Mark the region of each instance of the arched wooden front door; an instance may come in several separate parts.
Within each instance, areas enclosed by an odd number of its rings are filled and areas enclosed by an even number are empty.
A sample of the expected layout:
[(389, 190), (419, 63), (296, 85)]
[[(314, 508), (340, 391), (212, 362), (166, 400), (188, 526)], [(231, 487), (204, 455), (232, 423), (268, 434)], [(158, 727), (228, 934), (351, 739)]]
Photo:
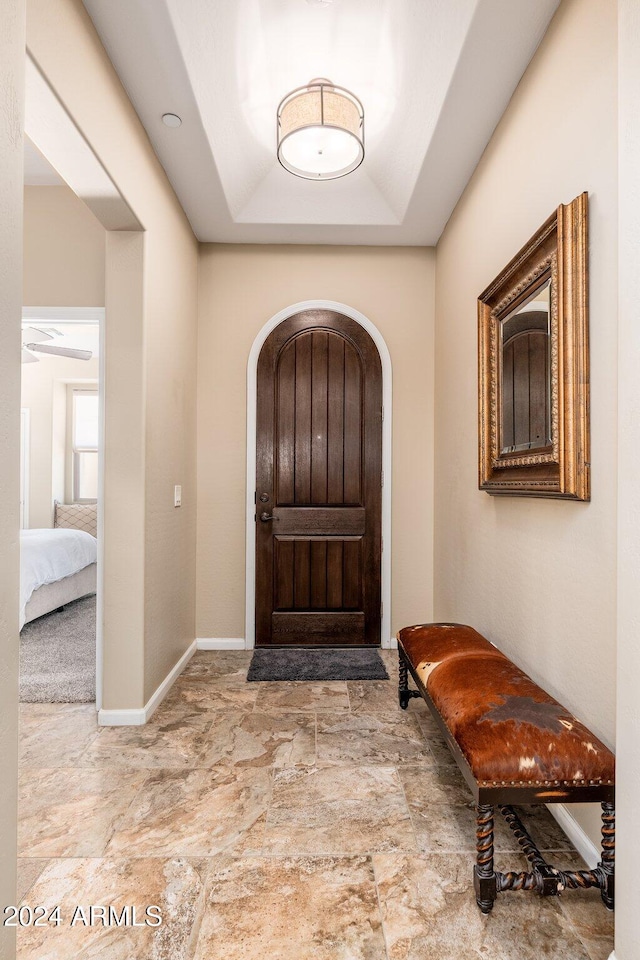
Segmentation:
[(256, 566), (256, 645), (380, 645), (381, 609), (382, 372), (378, 350), (368, 333), (356, 321), (328, 310), (308, 310), (290, 317), (273, 330), (261, 349), (257, 373)]

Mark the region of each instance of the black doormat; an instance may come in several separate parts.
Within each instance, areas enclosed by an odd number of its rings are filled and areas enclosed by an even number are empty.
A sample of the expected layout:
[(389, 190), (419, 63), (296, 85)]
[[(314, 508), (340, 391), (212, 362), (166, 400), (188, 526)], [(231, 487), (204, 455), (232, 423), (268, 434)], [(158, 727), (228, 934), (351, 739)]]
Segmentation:
[(248, 681), (285, 681), (360, 680), (388, 680), (389, 676), (377, 650), (373, 649), (289, 649), (255, 649), (247, 676)]

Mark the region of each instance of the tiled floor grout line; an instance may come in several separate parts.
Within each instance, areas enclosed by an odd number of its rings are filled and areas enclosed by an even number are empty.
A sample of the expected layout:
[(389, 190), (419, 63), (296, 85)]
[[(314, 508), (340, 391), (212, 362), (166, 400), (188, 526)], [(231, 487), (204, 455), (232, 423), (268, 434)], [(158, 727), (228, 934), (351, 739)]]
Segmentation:
[(193, 960), (196, 955), (206, 909), (209, 876), (210, 870), (208, 870), (204, 878), (202, 893), (199, 899), (199, 907), (194, 918), (194, 922), (189, 935), (189, 940), (186, 949), (189, 954), (185, 953), (184, 960)]
[(318, 715), (317, 710), (314, 714), (314, 729), (315, 733), (314, 740), (314, 746), (315, 750), (314, 759), (314, 763), (317, 767), (319, 761), (318, 750)]
[(412, 831), (414, 836), (415, 848), (416, 853), (420, 853), (417, 833), (409, 802), (406, 793), (405, 786), (399, 772), (397, 764), (394, 768), (402, 793), (407, 810)]
[(264, 818), (264, 828), (262, 832), (262, 836), (259, 851), (255, 856), (264, 857), (264, 850), (267, 826), (270, 812), (273, 800), (273, 796), (275, 783), (275, 768), (269, 768), (270, 782), (269, 793), (265, 809), (263, 814)]
[(349, 683), (347, 680), (346, 685), (348, 708), (349, 714), (354, 715), (355, 711), (353, 710), (352, 699), (352, 695), (349, 687)]
[(385, 952), (387, 960), (391, 960), (389, 952), (389, 946), (388, 942), (384, 915), (380, 895), (378, 879), (375, 866), (374, 853), (371, 856), (371, 866), (373, 874), (374, 885), (379, 914)]

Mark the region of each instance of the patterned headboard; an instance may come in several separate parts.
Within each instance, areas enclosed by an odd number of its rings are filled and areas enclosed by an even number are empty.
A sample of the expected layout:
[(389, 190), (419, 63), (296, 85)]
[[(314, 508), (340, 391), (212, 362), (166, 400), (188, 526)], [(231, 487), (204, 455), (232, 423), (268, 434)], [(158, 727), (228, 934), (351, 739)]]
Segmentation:
[(97, 503), (82, 503), (66, 504), (55, 501), (54, 508), (54, 527), (76, 529), (85, 531), (96, 537), (97, 533)]

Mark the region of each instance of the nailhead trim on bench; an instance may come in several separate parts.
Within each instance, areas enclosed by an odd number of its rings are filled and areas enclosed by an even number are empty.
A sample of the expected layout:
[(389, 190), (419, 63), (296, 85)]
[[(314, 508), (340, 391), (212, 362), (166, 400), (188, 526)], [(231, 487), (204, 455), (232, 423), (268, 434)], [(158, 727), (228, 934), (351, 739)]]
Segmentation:
[(616, 785), (614, 781), (609, 779), (594, 779), (592, 780), (565, 780), (543, 781), (539, 780), (533, 781), (494, 781), (484, 780), (478, 781), (479, 785), (484, 787), (497, 786), (529, 786), (533, 785), (538, 786), (566, 786), (568, 787), (576, 785), (583, 786)]

